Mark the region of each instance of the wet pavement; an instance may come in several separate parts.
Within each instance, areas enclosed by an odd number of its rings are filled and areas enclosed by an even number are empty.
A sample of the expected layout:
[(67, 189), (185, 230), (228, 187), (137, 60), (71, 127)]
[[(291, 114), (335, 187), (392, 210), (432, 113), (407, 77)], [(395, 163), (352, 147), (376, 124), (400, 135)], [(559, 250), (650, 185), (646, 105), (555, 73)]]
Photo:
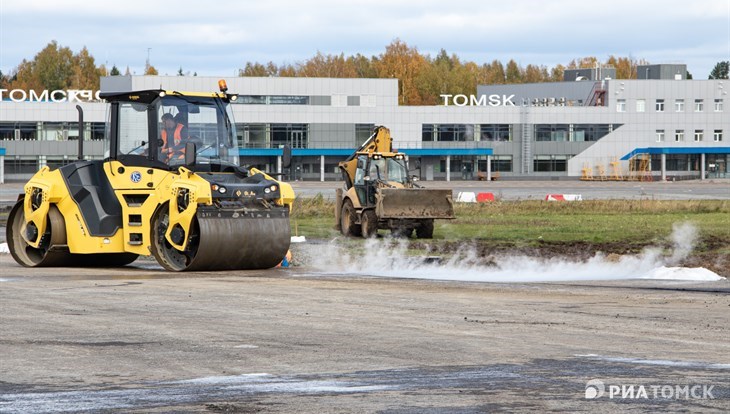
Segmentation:
[[(0, 412), (380, 412), (391, 413), (517, 411), (589, 411), (593, 412), (726, 411), (730, 408), (730, 282), (638, 280), (538, 283), (487, 283), (405, 279), (326, 273), (310, 268), (225, 272), (168, 273), (149, 260), (121, 269), (23, 269), (7, 255), (0, 255)], [(591, 380), (600, 380), (603, 392), (594, 396)]]
[[(6, 393), (0, 397), (0, 412), (16, 412), (130, 410), (169, 408), (190, 410), (204, 405), (207, 410), (214, 411), (216, 407), (246, 411), (244, 407), (263, 411), (277, 397), (306, 400), (317, 399), (347, 409), (341, 399), (366, 399), (372, 396), (379, 399), (401, 393), (420, 394), (432, 399), (462, 394), (467, 401), (477, 400), (476, 404), (468, 405), (455, 401), (447, 405), (409, 405), (384, 408), (380, 412), (393, 413), (450, 412), (471, 413), (499, 410), (541, 410), (547, 400), (563, 404), (562, 410), (597, 409), (648, 411), (697, 410), (723, 407), (716, 402), (730, 401), (730, 365), (716, 368), (672, 368), (609, 362), (577, 357), (564, 360), (536, 359), (523, 364), (498, 364), (483, 366), (445, 366), (299, 375), (274, 375), (263, 373), (197, 378), (174, 381), (120, 384), (112, 388), (92, 389), (76, 389), (71, 391), (43, 390), (38, 387), (6, 386)], [(586, 382), (582, 378), (604, 378), (609, 376), (617, 383), (622, 382), (645, 387), (647, 398), (617, 398), (609, 393), (604, 404), (599, 399), (581, 401), (576, 396), (585, 395)], [(705, 398), (673, 398), (678, 385), (681, 392), (700, 383), (713, 384), (711, 388), (695, 388), (695, 397), (706, 391)], [(517, 401), (503, 401), (500, 397), (523, 394), (525, 398)], [(657, 399), (652, 388), (665, 385), (672, 384), (672, 399), (666, 389), (657, 388)], [(637, 377), (654, 383), (636, 384)]]

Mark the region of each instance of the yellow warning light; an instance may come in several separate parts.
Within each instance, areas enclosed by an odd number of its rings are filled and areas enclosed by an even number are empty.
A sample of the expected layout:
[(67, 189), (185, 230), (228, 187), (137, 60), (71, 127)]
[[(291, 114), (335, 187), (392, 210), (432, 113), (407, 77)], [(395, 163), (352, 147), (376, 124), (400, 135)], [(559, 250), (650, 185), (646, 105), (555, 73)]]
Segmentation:
[(218, 85), (221, 92), (225, 93), (228, 90), (226, 82), (224, 79), (222, 79), (218, 81)]

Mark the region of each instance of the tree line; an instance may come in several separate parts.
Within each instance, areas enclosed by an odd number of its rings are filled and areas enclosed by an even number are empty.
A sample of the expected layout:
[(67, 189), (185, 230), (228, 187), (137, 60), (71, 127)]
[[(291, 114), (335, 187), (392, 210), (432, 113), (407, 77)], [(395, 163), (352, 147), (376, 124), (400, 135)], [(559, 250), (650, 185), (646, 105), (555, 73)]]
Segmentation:
[(380, 55), (370, 57), (357, 54), (348, 56), (318, 53), (301, 63), (278, 65), (274, 63), (247, 62), (239, 72), (239, 76), (292, 77), (384, 78), (399, 78), (399, 102), (404, 105), (434, 105), (441, 102), (440, 94), (476, 94), (476, 85), (551, 82), (563, 80), (563, 74), (566, 69), (593, 68), (600, 64), (613, 66), (616, 70), (616, 77), (620, 79), (636, 78), (637, 66), (648, 62), (630, 57), (609, 56), (604, 62), (593, 56), (573, 60), (565, 65), (559, 64), (553, 67), (530, 64), (523, 66), (512, 59), (505, 63), (498, 60), (483, 64), (462, 60), (457, 54), (450, 54), (442, 48), (436, 56), (421, 53), (418, 49), (395, 38)]
[[(476, 94), (476, 85), (549, 82), (562, 81), (565, 69), (593, 68), (600, 64), (615, 67), (617, 79), (636, 79), (638, 65), (648, 64), (646, 60), (612, 55), (602, 61), (594, 56), (575, 59), (565, 65), (559, 64), (549, 68), (543, 65), (528, 64), (524, 66), (512, 59), (505, 63), (496, 59), (486, 63), (478, 63), (461, 59), (458, 55), (442, 49), (434, 56), (422, 53), (418, 49), (399, 39), (394, 39), (381, 54), (373, 56), (318, 53), (302, 62), (284, 64), (248, 62), (238, 72), (239, 76), (274, 77), (391, 78), (399, 79), (399, 100), (402, 105), (435, 105), (441, 102), (440, 94)], [(94, 58), (85, 47), (75, 54), (69, 47), (60, 46), (56, 41), (52, 41), (30, 60), (24, 60), (7, 75), (0, 73), (0, 88), (6, 89), (41, 90), (85, 89), (98, 90), (100, 76), (116, 76), (122, 74), (115, 64), (110, 70), (103, 64), (97, 65)], [(722, 61), (717, 63), (710, 74), (708, 79), (728, 79), (728, 61)], [(147, 61), (144, 70), (144, 75), (158, 75), (158, 70)], [(176, 74), (180, 76), (190, 76), (190, 72), (184, 72), (182, 66)], [(130, 75), (128, 66), (123, 74)]]
[[(115, 65), (109, 70), (105, 64), (97, 65), (95, 59), (85, 46), (75, 54), (69, 47), (61, 46), (54, 40), (37, 53), (32, 60), (23, 59), (19, 65), (7, 74), (0, 73), (0, 89), (20, 89), (28, 92), (32, 90), (39, 92), (43, 90), (67, 90), (71, 89), (88, 90), (99, 90), (100, 76), (115, 76), (123, 74)], [(158, 75), (157, 70), (147, 62), (145, 68), (145, 75)], [(124, 75), (130, 75), (130, 70), (128, 66)]]

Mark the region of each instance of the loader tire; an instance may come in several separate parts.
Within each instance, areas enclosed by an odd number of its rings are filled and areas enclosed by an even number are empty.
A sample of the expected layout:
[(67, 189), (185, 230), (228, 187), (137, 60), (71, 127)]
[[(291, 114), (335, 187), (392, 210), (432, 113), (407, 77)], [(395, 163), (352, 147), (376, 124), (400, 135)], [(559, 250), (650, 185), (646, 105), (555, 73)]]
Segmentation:
[(434, 225), (434, 221), (432, 219), (428, 220), (428, 219), (422, 221), (419, 227), (416, 228), (416, 234), (417, 238), (422, 239), (429, 239), (433, 238)]
[(356, 224), (356, 212), (350, 200), (344, 200), (342, 209), (341, 214), (341, 231), (344, 236), (351, 237), (356, 237), (361, 235), (361, 227)]
[(361, 230), (363, 238), (371, 238), (377, 236), (378, 224), (378, 219), (376, 214), (374, 210), (371, 209), (363, 211), (361, 218)]

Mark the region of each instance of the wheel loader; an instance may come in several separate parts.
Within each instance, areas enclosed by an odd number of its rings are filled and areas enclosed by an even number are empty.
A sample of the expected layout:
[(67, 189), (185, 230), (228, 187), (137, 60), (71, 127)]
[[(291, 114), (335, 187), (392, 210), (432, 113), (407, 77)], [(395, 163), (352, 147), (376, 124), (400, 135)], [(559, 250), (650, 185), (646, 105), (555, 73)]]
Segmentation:
[[(83, 160), (83, 141), (79, 140), (79, 160), (56, 169), (43, 167), (26, 184), (8, 218), (7, 241), (13, 258), (22, 266), (86, 266), (109, 267), (128, 265), (140, 256), (153, 256), (162, 267), (171, 271), (242, 269), (258, 269), (274, 267), (286, 256), (290, 241), (289, 212), (295, 196), (291, 186), (257, 169), (239, 165), (236, 134), (230, 104), (238, 95), (228, 93), (224, 80), (219, 82), (220, 92), (198, 93), (161, 90), (148, 90), (99, 94), (108, 104), (105, 160)], [(168, 131), (164, 121), (173, 120), (175, 127)], [(78, 105), (80, 132), (84, 111)], [(290, 159), (290, 149), (285, 148), (284, 164)]]
[(416, 177), (409, 176), (406, 154), (393, 150), (392, 139), (388, 128), (380, 126), (374, 129), (374, 133), (349, 157), (338, 165), (344, 179), (345, 189), (337, 189), (335, 212), (336, 227), (345, 236), (375, 237), (379, 229), (389, 229), (394, 236), (409, 237), (415, 231), (417, 238), (433, 238), (434, 219), (451, 219), (455, 218), (451, 190), (427, 189), (417, 184)]

